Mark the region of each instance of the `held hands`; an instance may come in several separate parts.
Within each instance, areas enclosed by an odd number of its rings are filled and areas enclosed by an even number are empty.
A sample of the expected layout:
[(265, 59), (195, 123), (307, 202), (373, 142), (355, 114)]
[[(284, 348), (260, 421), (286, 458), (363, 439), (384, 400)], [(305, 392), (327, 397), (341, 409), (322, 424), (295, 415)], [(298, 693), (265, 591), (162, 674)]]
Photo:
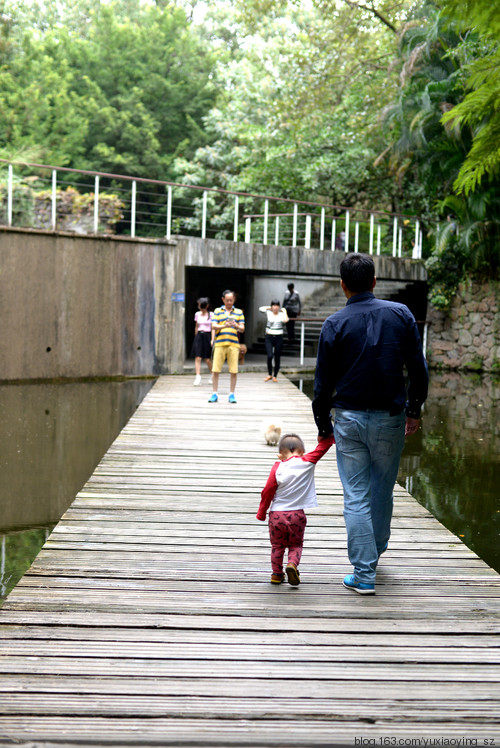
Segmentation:
[(411, 418), (407, 416), (405, 424), (405, 437), (412, 434), (416, 433), (418, 430), (420, 419)]

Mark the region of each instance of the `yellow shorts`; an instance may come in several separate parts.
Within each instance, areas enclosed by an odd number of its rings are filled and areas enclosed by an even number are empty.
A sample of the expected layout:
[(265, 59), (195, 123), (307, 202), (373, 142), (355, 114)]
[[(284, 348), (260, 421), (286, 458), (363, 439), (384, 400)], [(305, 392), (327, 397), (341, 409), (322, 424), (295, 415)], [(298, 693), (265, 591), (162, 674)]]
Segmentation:
[(238, 373), (238, 363), (240, 352), (239, 346), (225, 345), (214, 346), (212, 370), (215, 373), (220, 373), (227, 358), (228, 367), (230, 373), (234, 374)]

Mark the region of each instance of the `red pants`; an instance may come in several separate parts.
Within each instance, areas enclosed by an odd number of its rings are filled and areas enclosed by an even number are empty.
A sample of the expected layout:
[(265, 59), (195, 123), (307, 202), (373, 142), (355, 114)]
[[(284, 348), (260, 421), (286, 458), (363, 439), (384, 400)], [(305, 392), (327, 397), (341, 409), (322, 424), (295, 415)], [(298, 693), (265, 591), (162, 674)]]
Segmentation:
[(301, 558), (303, 545), (304, 533), (307, 522), (307, 518), (303, 510), (298, 510), (294, 511), (273, 511), (269, 512), (269, 530), (272, 549), (271, 554), (272, 573), (282, 573), (283, 569), (283, 561), (285, 549), (288, 548), (288, 563), (293, 563), (298, 567)]

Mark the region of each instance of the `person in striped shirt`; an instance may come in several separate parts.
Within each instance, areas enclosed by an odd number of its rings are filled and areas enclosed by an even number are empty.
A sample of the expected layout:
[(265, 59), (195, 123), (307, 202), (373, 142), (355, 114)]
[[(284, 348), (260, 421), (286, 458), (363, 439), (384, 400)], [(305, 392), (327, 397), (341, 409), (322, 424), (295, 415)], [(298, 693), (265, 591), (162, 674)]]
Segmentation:
[(243, 311), (234, 307), (235, 296), (232, 290), (225, 290), (222, 296), (223, 305), (214, 311), (212, 325), (215, 335), (212, 372), (213, 380), (213, 393), (208, 401), (213, 403), (218, 401), (218, 385), (219, 375), (222, 370), (223, 364), (227, 359), (230, 375), (230, 386), (229, 403), (236, 403), (235, 392), (238, 369), (238, 362), (240, 349), (239, 336), (245, 329), (245, 321)]

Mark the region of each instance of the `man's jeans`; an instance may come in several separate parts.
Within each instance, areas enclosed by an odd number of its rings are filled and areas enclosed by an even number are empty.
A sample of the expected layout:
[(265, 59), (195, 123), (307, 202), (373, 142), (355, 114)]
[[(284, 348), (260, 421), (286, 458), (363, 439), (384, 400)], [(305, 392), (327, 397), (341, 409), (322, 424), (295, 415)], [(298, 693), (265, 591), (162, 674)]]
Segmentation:
[(389, 540), (393, 503), (393, 491), (405, 438), (405, 414), (391, 415), (386, 411), (356, 411), (335, 408), (334, 430), (338, 468), (344, 491), (344, 515), (348, 538), (348, 557), (354, 568), (354, 574), (357, 581), (371, 584), (375, 583), (376, 569), (379, 555)]

